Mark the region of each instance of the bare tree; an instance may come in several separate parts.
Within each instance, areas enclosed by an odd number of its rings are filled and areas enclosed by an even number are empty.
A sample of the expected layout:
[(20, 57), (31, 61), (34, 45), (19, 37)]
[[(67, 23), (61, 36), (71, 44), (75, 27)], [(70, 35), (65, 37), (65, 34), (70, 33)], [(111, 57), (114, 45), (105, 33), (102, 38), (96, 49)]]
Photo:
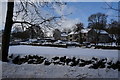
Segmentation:
[(78, 33), (78, 38), (79, 36), (78, 41), (78, 42), (82, 44), (83, 43), (82, 32), (81, 34), (81, 29), (85, 28), (84, 27), (83, 23), (80, 22), (80, 23), (75, 24), (73, 31)]
[(99, 41), (99, 37), (101, 30), (105, 29), (107, 21), (107, 15), (102, 13), (95, 13), (97, 14), (92, 14), (88, 19), (89, 25), (88, 23), (89, 26), (87, 27), (89, 27), (96, 30), (97, 34), (95, 43), (96, 41), (97, 45)]
[(115, 40), (117, 45), (119, 46), (120, 44), (120, 27), (118, 27), (119, 23), (117, 21), (113, 20), (112, 20), (110, 24), (109, 23), (108, 31), (113, 40)]
[(118, 3), (118, 8), (119, 9), (115, 8), (109, 4), (110, 3), (105, 2), (108, 7), (109, 8), (104, 8), (106, 9), (110, 9), (120, 12), (119, 6), (120, 4), (120, 0)]
[[(60, 6), (65, 4), (58, 2), (50, 2), (52, 3), (46, 2), (34, 2), (31, 0), (27, 1), (29, 0), (20, 0), (20, 2), (19, 3), (15, 3), (14, 0), (10, 0), (11, 2), (8, 0), (7, 13), (5, 25), (5, 27), (3, 35), (2, 44), (2, 61), (6, 61), (4, 62), (8, 61), (7, 57), (8, 55), (9, 45), (10, 37), (12, 26), (19, 24), (20, 26), (20, 23), (23, 28), (24, 31), (25, 26), (27, 27), (31, 27), (31, 25), (34, 29), (34, 26), (39, 26), (41, 30), (42, 27), (49, 28), (53, 27), (54, 23), (55, 24), (57, 25), (56, 21), (60, 19), (60, 18), (64, 16), (65, 15), (61, 15), (57, 16), (55, 14), (47, 16), (48, 15), (43, 16), (42, 10), (46, 8), (47, 7), (49, 7), (54, 10), (54, 7), (51, 6), (54, 5)], [(16, 7), (13, 5), (17, 5), (18, 6), (16, 10)], [(41, 9), (42, 7), (43, 9)]]
[(55, 29), (53, 32), (53, 36), (55, 40), (60, 40), (61, 36), (61, 31), (59, 29)]
[[(120, 0), (118, 3), (118, 8), (116, 8), (110, 5), (106, 2), (106, 5), (109, 7), (105, 9), (110, 9), (114, 11), (118, 12), (118, 16), (116, 15), (114, 16), (118, 18), (118, 22), (116, 21), (111, 22), (109, 25), (109, 32), (111, 33), (112, 31), (113, 36), (114, 34), (116, 38), (116, 42), (119, 47), (120, 43), (120, 32), (119, 34), (120, 26)], [(114, 31), (115, 31), (115, 32), (114, 33)]]
[(2, 61), (6, 61), (4, 62), (9, 61), (7, 59), (9, 47), (10, 35), (13, 23), (13, 19), (12, 21), (13, 16), (14, 4), (14, 2), (8, 2), (8, 7), (6, 8), (8, 8), (7, 12), (6, 19), (5, 27), (2, 39)]

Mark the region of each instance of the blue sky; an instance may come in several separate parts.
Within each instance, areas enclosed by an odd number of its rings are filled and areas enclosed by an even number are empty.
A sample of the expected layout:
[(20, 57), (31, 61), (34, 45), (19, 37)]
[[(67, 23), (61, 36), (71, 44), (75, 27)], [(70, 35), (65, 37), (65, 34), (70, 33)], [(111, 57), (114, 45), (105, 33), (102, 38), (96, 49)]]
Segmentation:
[[(117, 17), (114, 16), (117, 16), (118, 12), (117, 14), (117, 11), (112, 10), (108, 9), (104, 9), (108, 7), (105, 2), (70, 2), (66, 4), (68, 5), (67, 6), (71, 8), (73, 8), (72, 14), (68, 16), (69, 18), (74, 19), (79, 19), (80, 21), (80, 22), (84, 23), (85, 27), (87, 27), (88, 23), (88, 17), (92, 14), (98, 13), (99, 12), (104, 13), (108, 15), (108, 21), (109, 23), (110, 19), (114, 19), (117, 20)], [(113, 3), (107, 3), (113, 6), (115, 8), (117, 8), (117, 4), (119, 3), (115, 2)]]

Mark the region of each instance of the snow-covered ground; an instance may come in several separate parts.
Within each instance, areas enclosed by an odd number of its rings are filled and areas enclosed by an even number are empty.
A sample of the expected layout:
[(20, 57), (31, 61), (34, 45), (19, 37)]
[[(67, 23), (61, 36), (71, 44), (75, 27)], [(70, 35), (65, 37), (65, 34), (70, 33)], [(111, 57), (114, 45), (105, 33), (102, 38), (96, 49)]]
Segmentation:
[[(18, 65), (10, 63), (3, 63), (3, 70), (2, 77), (5, 78), (118, 78), (118, 69), (114, 69), (116, 70), (105, 68), (91, 69), (86, 66), (85, 67), (81, 67), (75, 66), (73, 67), (65, 65), (54, 65), (52, 64), (48, 66), (46, 66), (42, 64), (27, 64), (27, 63), (20, 65)], [(109, 60), (114, 60), (114, 61), (118, 60), (118, 50), (109, 50), (95, 49), (77, 48), (65, 48), (49, 47), (31, 46), (20, 45), (18, 46), (10, 46), (9, 52), (9, 56), (11, 54), (28, 55), (30, 54), (33, 55), (37, 55), (35, 54), (49, 58), (51, 58), (55, 56), (65, 56), (72, 57), (74, 56), (78, 58), (89, 59), (93, 57), (103, 58), (107, 58)]]
[(20, 45), (18, 46), (10, 46), (9, 53), (10, 54), (32, 54), (36, 55), (35, 54), (41, 55), (54, 56), (52, 55), (57, 56), (64, 56), (62, 55), (69, 56), (84, 57), (94, 57), (92, 56), (99, 57), (103, 57), (112, 58), (116, 58), (117, 60), (118, 56), (118, 50), (109, 50), (95, 49), (89, 49), (76, 47), (66, 48), (49, 47), (34, 46)]
[(72, 67), (68, 66), (56, 65), (45, 66), (40, 64), (34, 65), (36, 64), (27, 64), (17, 65), (8, 63), (4, 63), (3, 66), (3, 77), (8, 78), (118, 78), (118, 70), (108, 69), (104, 68), (106, 69), (90, 69), (86, 67)]

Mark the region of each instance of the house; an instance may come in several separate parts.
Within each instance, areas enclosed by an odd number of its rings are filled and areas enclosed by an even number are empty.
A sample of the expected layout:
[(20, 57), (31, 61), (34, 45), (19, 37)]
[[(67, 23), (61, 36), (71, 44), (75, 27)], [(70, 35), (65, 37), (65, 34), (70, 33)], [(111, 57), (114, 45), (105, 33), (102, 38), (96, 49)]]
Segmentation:
[(110, 42), (110, 38), (111, 39), (109, 35), (105, 30), (101, 30), (100, 33), (99, 39), (99, 43), (106, 43)]
[(91, 29), (87, 34), (87, 42), (94, 43), (96, 42), (97, 32), (93, 29)]
[(81, 29), (81, 31), (79, 32), (72, 32), (68, 34), (68, 41), (71, 41), (80, 42), (81, 39), (84, 43), (85, 42), (87, 41), (87, 39), (88, 31), (91, 29)]
[(106, 43), (110, 42), (110, 38), (111, 39), (108, 33), (104, 30), (99, 30), (99, 31), (95, 29), (92, 29), (88, 32), (87, 37), (87, 41), (91, 43), (97, 43), (95, 42), (102, 43)]
[(60, 30), (56, 29), (53, 31), (53, 36), (55, 40), (68, 40), (68, 34), (65, 32), (61, 32)]
[(78, 36), (79, 38), (78, 32), (72, 32), (68, 34), (68, 41), (71, 41), (78, 42), (78, 38), (79, 40)]
[(111, 39), (108, 33), (104, 30), (100, 30), (87, 28), (85, 29), (81, 29), (81, 31), (77, 32), (72, 31), (72, 32), (68, 34), (65, 32), (61, 32), (57, 30), (56, 30), (55, 34), (56, 32), (56, 36), (54, 33), (54, 36), (55, 40), (61, 40), (70, 41), (82, 43), (84, 42), (87, 43), (85, 42), (94, 43), (106, 43), (110, 42)]
[(85, 29), (81, 29), (81, 33), (83, 42), (88, 42), (88, 32), (92, 29), (87, 28)]
[(67, 41), (68, 39), (68, 34), (65, 32), (61, 32), (61, 34), (60, 39), (63, 40)]
[(79, 32), (72, 32), (68, 34), (68, 41), (82, 42), (80, 41), (84, 42), (97, 43), (95, 42), (104, 43), (108, 43), (110, 41), (110, 37), (108, 33), (104, 30), (100, 30), (98, 35), (98, 30), (94, 29), (90, 29), (86, 28), (87, 29), (81, 29), (81, 31)]

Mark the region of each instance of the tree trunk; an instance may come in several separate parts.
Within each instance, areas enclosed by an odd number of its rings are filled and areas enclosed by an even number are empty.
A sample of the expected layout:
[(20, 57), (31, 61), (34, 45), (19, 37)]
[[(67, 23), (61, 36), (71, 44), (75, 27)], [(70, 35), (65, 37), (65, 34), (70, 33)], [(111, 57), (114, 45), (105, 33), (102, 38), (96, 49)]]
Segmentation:
[(79, 35), (80, 37), (80, 42), (79, 40), (80, 44), (83, 44), (82, 34), (81, 31)]
[(2, 61), (7, 62), (8, 61), (7, 57), (8, 57), (9, 46), (10, 38), (11, 31), (13, 23), (13, 19), (12, 21), (13, 15), (14, 5), (14, 1), (12, 2), (8, 2), (7, 8), (6, 21), (3, 35), (2, 40)]

